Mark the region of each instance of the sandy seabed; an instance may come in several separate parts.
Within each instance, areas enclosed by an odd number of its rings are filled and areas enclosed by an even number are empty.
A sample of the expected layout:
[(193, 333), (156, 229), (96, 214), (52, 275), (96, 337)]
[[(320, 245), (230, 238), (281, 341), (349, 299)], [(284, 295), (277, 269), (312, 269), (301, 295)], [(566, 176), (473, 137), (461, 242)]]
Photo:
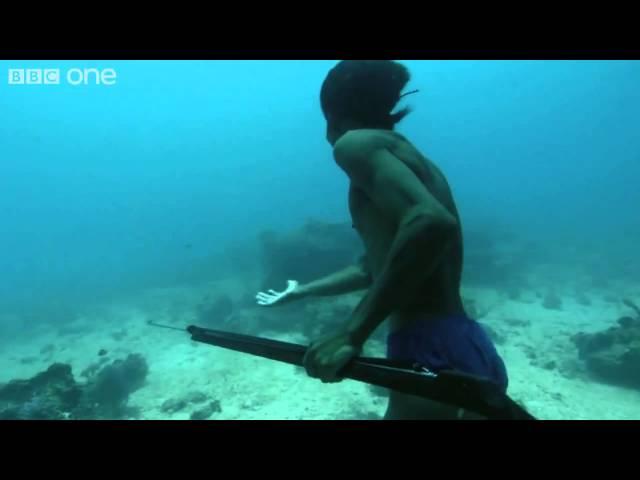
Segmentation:
[[(195, 323), (194, 306), (205, 291), (225, 292), (237, 297), (242, 288), (237, 280), (228, 279), (202, 287), (155, 290), (94, 309), (62, 328), (40, 327), (28, 338), (5, 343), (0, 350), (0, 382), (30, 377), (56, 362), (71, 363), (76, 379), (81, 380), (81, 371), (98, 361), (98, 350), (105, 349), (109, 359), (125, 358), (129, 353), (142, 353), (150, 367), (145, 386), (130, 396), (129, 403), (139, 411), (138, 419), (187, 419), (202, 405), (190, 404), (177, 411), (170, 412), (162, 408), (165, 402), (193, 392), (204, 394), (208, 402), (218, 400), (220, 408), (208, 418), (230, 420), (275, 420), (374, 419), (383, 416), (386, 406), (386, 397), (367, 385), (349, 380), (329, 385), (308, 378), (300, 368), (192, 342), (187, 334), (150, 327), (146, 322), (153, 320), (178, 326)], [(637, 297), (640, 287), (616, 285), (612, 290), (587, 292), (591, 304), (577, 301), (586, 291), (574, 288), (553, 292), (562, 299), (562, 306), (553, 310), (544, 306), (543, 294), (535, 289), (525, 290), (515, 299), (488, 288), (467, 288), (463, 290), (465, 297), (472, 297), (481, 313), (480, 321), (493, 329), (502, 340), (496, 345), (507, 365), (510, 378), (509, 394), (539, 419), (640, 419), (640, 392), (596, 382), (584, 372), (570, 337), (579, 331), (596, 332), (615, 324), (616, 319), (629, 313), (619, 299)], [(285, 334), (263, 330), (261, 336), (305, 344), (310, 340), (302, 333)], [(372, 340), (364, 353), (377, 356), (385, 355), (382, 341)], [(327, 306), (343, 298), (323, 300)]]

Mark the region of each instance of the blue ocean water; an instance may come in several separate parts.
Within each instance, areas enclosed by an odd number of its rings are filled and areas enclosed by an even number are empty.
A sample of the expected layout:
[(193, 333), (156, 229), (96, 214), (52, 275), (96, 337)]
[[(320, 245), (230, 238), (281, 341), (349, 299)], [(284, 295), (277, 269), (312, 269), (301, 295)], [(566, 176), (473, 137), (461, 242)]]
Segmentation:
[[(294, 229), (311, 217), (331, 222), (349, 221), (346, 205), (347, 179), (333, 162), (319, 103), (319, 88), (333, 61), (0, 61), (5, 80), (0, 82), (0, 218), (0, 317), (5, 326), (31, 311), (47, 312), (50, 306), (82, 305), (147, 288), (183, 282), (202, 264), (239, 246), (252, 247), (261, 231)], [(415, 110), (397, 127), (443, 169), (452, 187), (464, 222), (470, 231), (505, 230), (535, 245), (541, 262), (566, 266), (569, 278), (582, 267), (632, 283), (639, 303), (640, 173), (640, 61), (430, 61), (410, 60), (405, 62), (413, 76), (408, 88), (421, 91), (402, 100)], [(59, 85), (10, 85), (10, 69), (60, 69), (63, 78)], [(73, 69), (114, 69), (115, 85), (71, 85), (63, 75)]]

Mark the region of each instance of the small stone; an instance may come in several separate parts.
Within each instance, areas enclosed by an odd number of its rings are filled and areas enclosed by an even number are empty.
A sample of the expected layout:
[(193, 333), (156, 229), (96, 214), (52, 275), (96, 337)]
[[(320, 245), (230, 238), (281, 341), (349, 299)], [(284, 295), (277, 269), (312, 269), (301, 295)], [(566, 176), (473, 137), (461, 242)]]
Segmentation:
[(215, 400), (210, 403), (210, 407), (212, 408), (214, 414), (215, 413), (221, 413), (222, 411), (221, 405), (219, 401), (217, 400)]
[(119, 341), (123, 340), (127, 335), (127, 334), (126, 330), (119, 330), (121, 331), (113, 332), (111, 335), (114, 340)]
[(189, 403), (193, 403), (196, 404), (205, 402), (207, 400), (207, 396), (203, 393), (198, 391), (193, 391), (184, 396), (184, 401), (185, 401)]
[(628, 317), (623, 317), (619, 319), (618, 318), (618, 323), (621, 327), (626, 328), (633, 326), (635, 322), (634, 318)]
[(548, 370), (552, 370), (556, 369), (557, 365), (555, 361), (547, 361), (542, 367)]
[(548, 309), (555, 310), (561, 310), (562, 308), (562, 302), (560, 298), (561, 297), (559, 297), (553, 293), (549, 293), (544, 299), (543, 302), (543, 306)]
[(191, 420), (205, 420), (211, 417), (215, 413), (221, 412), (220, 402), (216, 400), (212, 402), (204, 408), (197, 410), (192, 413), (190, 417)]
[(174, 413), (182, 410), (187, 407), (187, 402), (184, 401), (184, 399), (169, 399), (164, 402), (161, 407), (161, 411), (168, 413)]
[(526, 326), (530, 326), (531, 321), (527, 320), (514, 318), (510, 318), (503, 321), (507, 324), (511, 326), (519, 327)]
[(98, 355), (102, 357), (103, 356), (107, 355), (107, 353), (108, 353), (106, 349), (100, 349), (98, 353)]
[(54, 352), (56, 348), (55, 345), (51, 344), (49, 344), (41, 348), (40, 353), (43, 355), (48, 355)]

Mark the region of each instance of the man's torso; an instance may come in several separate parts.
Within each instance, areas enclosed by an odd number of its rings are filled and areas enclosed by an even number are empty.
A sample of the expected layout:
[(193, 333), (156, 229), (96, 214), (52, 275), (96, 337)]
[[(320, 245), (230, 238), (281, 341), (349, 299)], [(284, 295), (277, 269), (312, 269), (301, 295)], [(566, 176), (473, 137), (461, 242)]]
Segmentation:
[[(420, 294), (410, 306), (402, 311), (395, 312), (390, 319), (391, 331), (399, 330), (415, 320), (429, 317), (464, 313), (460, 295), (460, 284), (463, 254), (462, 234), (459, 228), (456, 242), (433, 275), (428, 278), (420, 290)], [(396, 226), (387, 218), (382, 213), (364, 193), (352, 185), (349, 194), (349, 206), (354, 227), (358, 232), (364, 244), (366, 252), (366, 261), (374, 280), (380, 275), (396, 234)], [(385, 148), (399, 161), (403, 162), (416, 176), (430, 193), (459, 221), (459, 215), (448, 184), (444, 176), (437, 167), (420, 153), (413, 145), (400, 135), (394, 132), (381, 130), (376, 132)]]

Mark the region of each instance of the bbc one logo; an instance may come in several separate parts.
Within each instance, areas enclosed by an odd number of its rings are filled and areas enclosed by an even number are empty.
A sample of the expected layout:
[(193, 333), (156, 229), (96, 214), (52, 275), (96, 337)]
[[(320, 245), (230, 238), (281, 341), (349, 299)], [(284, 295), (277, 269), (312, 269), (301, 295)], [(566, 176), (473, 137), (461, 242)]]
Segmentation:
[(110, 68), (105, 69), (89, 68), (71, 68), (65, 71), (56, 68), (54, 69), (8, 69), (8, 83), (11, 85), (56, 85), (67, 84), (72, 86), (95, 85), (100, 85), (111, 86), (116, 84), (117, 79), (117, 75), (114, 69)]

